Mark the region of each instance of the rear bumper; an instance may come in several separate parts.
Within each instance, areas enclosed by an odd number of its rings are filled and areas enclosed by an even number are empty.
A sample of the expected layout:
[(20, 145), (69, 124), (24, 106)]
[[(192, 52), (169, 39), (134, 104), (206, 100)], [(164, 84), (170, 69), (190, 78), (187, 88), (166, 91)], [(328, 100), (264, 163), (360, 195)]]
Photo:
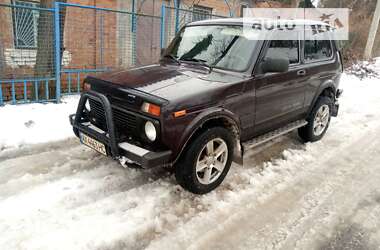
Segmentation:
[[(166, 151), (154, 152), (135, 145), (128, 142), (119, 141), (114, 125), (111, 105), (105, 95), (96, 92), (90, 91), (82, 94), (78, 106), (76, 114), (70, 115), (69, 118), (71, 124), (77, 137), (82, 133), (102, 143), (106, 146), (107, 154), (115, 159), (119, 159), (124, 157), (144, 168), (152, 168), (158, 166), (168, 165), (172, 154), (170, 150)], [(104, 107), (108, 131), (104, 131), (90, 123), (83, 114), (83, 110), (88, 99), (93, 99), (101, 103)]]

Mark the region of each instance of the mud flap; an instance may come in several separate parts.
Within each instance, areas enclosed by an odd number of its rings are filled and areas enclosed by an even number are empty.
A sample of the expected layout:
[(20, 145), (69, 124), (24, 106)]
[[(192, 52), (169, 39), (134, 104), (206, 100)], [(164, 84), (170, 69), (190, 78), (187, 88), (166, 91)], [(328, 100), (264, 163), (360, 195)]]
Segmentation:
[(339, 112), (339, 103), (337, 102), (335, 103), (334, 103), (332, 108), (332, 112), (331, 116), (333, 117), (337, 117)]
[(236, 140), (234, 150), (233, 159), (232, 159), (236, 164), (243, 165), (243, 148), (240, 142), (240, 140)]

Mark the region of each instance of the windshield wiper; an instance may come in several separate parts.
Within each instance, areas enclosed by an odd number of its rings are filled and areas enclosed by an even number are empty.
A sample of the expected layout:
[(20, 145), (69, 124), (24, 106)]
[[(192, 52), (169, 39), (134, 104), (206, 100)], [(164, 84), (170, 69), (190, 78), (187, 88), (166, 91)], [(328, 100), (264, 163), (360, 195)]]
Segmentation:
[(179, 60), (172, 54), (166, 54), (162, 57), (172, 59), (174, 61), (179, 65), (181, 64)]
[(235, 43), (239, 38), (239, 36), (235, 36), (232, 40), (227, 47), (215, 61), (211, 66), (213, 67), (217, 65), (227, 54)]
[(200, 65), (207, 67), (209, 70), (209, 72), (211, 72), (213, 68), (213, 67), (209, 65), (205, 62), (208, 62), (205, 60), (194, 58), (181, 58), (178, 60), (182, 61), (191, 62), (195, 62)]

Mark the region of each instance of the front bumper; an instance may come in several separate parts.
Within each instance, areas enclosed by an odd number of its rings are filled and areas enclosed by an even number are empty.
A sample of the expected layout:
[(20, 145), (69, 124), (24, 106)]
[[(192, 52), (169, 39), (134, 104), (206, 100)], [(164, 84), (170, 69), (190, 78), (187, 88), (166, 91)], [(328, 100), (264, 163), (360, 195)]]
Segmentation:
[[(158, 166), (168, 165), (172, 154), (171, 150), (157, 152), (153, 152), (125, 141), (119, 141), (115, 128), (114, 123), (111, 105), (106, 96), (97, 92), (89, 91), (82, 94), (78, 106), (76, 114), (70, 115), (69, 118), (72, 126), (77, 137), (82, 133), (104, 144), (107, 149), (107, 154), (115, 159), (119, 159), (123, 157), (139, 165), (143, 168), (152, 168)], [(104, 131), (90, 123), (84, 114), (85, 106), (88, 99), (92, 99), (101, 103), (104, 109), (108, 131)]]

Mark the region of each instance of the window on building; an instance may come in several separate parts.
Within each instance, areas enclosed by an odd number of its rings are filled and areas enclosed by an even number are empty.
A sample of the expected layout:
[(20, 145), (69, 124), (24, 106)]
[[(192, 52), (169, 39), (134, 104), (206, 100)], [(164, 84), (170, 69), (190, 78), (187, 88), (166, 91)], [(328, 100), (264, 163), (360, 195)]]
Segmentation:
[(324, 60), (328, 59), (332, 57), (332, 51), (331, 42), (328, 40), (305, 40), (305, 50), (304, 48), (305, 54), (305, 61), (308, 62)]
[(212, 8), (207, 7), (198, 5), (194, 5), (193, 8), (193, 21), (198, 21), (202, 20), (211, 19), (212, 12)]
[[(37, 48), (37, 32), (39, 12), (38, 10), (31, 9), (25, 8), (21, 8), (14, 7), (16, 8), (12, 8), (13, 27), (14, 35), (14, 43), (16, 48)], [(17, 1), (13, 1), (13, 5), (32, 7), (39, 7), (39, 2), (31, 1), (19, 1), (15, 0)]]
[(300, 59), (299, 46), (299, 41), (297, 40), (272, 40), (268, 49), (266, 56), (266, 58), (276, 58), (280, 57), (285, 58), (289, 58), (290, 65), (291, 64), (295, 64), (299, 63)]

